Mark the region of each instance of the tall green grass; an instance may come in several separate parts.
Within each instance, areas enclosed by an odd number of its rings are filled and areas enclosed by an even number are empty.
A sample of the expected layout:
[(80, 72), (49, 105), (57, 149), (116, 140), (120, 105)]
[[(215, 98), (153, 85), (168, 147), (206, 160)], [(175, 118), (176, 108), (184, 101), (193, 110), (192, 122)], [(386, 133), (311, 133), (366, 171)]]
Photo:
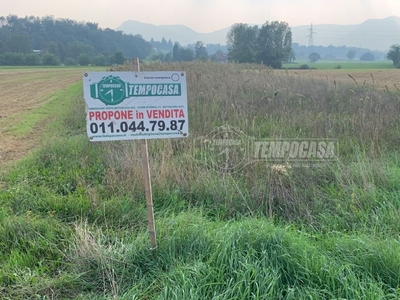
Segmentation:
[[(41, 148), (1, 177), (0, 198), (0, 298), (9, 299), (399, 299), (400, 273), (400, 245), (397, 237), (400, 231), (399, 164), (399, 95), (364, 86), (342, 85), (278, 73), (260, 66), (208, 63), (142, 65), (143, 70), (183, 70), (187, 71), (190, 137), (183, 139), (148, 141), (158, 242), (158, 248), (150, 251), (139, 144), (135, 141), (90, 143), (85, 133), (85, 109), (80, 83), (54, 96), (62, 103), (69, 103), (67, 110), (57, 113)], [(238, 172), (219, 173), (205, 160), (198, 140), (222, 124), (240, 129), (245, 135), (257, 138), (335, 138), (339, 140), (339, 160), (314, 167), (276, 166), (260, 161), (245, 166)]]

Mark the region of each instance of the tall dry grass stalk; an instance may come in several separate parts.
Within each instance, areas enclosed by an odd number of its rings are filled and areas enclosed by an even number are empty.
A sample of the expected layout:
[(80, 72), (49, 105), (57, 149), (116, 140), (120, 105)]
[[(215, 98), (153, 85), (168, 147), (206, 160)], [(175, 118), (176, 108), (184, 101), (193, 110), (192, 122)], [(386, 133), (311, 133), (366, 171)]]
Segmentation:
[[(150, 165), (154, 189), (167, 191), (179, 188), (190, 199), (201, 197), (209, 197), (231, 208), (243, 207), (243, 197), (237, 193), (237, 189), (228, 184), (223, 177), (214, 176), (209, 164), (203, 164), (200, 158), (202, 150), (196, 142), (199, 138), (206, 136), (217, 127), (228, 126), (238, 128), (247, 136), (255, 139), (276, 138), (333, 138), (339, 141), (340, 164), (347, 164), (357, 159), (359, 148), (371, 160), (384, 156), (387, 152), (398, 149), (399, 143), (398, 133), (400, 128), (399, 120), (400, 102), (398, 95), (390, 92), (384, 93), (368, 85), (356, 86), (348, 84), (319, 80), (275, 71), (263, 66), (230, 64), (205, 63), (141, 63), (141, 71), (184, 70), (187, 74), (190, 137), (183, 139), (149, 141)], [(314, 186), (323, 178), (338, 179), (335, 166), (312, 172), (296, 169), (288, 180), (278, 177), (275, 171), (250, 164), (232, 175), (241, 188), (247, 190), (246, 207), (261, 205), (268, 199), (269, 207), (267, 215), (271, 216), (275, 211), (286, 218), (295, 218), (295, 211), (301, 211), (302, 217), (312, 221), (311, 208), (315, 203), (314, 198), (321, 198), (320, 192)], [(112, 189), (130, 189), (135, 197), (143, 191), (143, 185), (138, 144), (133, 141), (108, 145), (108, 169), (107, 182)], [(130, 63), (115, 69), (128, 71), (133, 69)], [(208, 178), (215, 178), (222, 183), (211, 186)], [(264, 187), (259, 178), (268, 178), (268, 188)], [(314, 174), (321, 172), (319, 177)]]
[[(92, 270), (94, 274), (90, 274), (96, 281), (100, 279), (102, 283), (103, 292), (106, 294), (111, 294), (113, 299), (118, 299), (119, 295), (121, 278), (116, 275), (115, 266), (116, 264), (121, 265), (119, 261), (116, 263), (116, 254), (113, 249), (112, 245), (105, 245), (103, 233), (98, 229), (96, 233), (91, 231), (87, 222), (83, 221), (75, 224), (75, 240), (73, 245), (71, 246), (70, 259), (77, 269), (77, 273), (80, 274), (79, 270)], [(99, 279), (98, 275), (102, 275)]]

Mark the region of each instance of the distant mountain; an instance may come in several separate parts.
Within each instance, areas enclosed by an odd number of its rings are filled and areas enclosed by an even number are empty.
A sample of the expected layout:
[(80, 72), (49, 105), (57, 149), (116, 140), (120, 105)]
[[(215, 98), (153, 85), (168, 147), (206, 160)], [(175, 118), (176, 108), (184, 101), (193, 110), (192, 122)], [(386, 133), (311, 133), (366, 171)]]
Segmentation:
[(198, 41), (202, 41), (207, 44), (217, 44), (226, 45), (226, 36), (230, 28), (226, 28), (209, 33), (199, 33), (183, 25), (162, 25), (158, 26), (131, 20), (129, 20), (122, 23), (116, 30), (120, 30), (128, 34), (134, 34), (132, 35), (140, 34), (144, 39), (149, 40), (152, 38), (156, 41), (160, 41), (163, 37), (168, 41), (170, 38), (172, 42), (178, 41), (181, 45), (187, 46), (186, 45), (195, 43)]
[[(370, 19), (360, 24), (354, 25), (341, 25), (327, 24), (313, 25), (313, 44), (315, 45), (328, 46), (332, 44), (334, 46), (341, 46), (367, 48), (373, 50), (387, 51), (392, 44), (400, 44), (400, 17), (396, 16), (392, 16), (384, 19)], [(310, 30), (311, 24), (300, 26), (292, 27), (293, 41), (303, 45), (308, 45), (309, 41)]]
[[(392, 16), (384, 19), (370, 19), (360, 24), (352, 25), (318, 24), (313, 26), (313, 44), (317, 46), (330, 46), (328, 45), (367, 48), (373, 50), (387, 51), (392, 44), (400, 44), (400, 17), (396, 16)], [(209, 33), (199, 33), (183, 25), (162, 25), (158, 26), (150, 24), (130, 20), (122, 23), (116, 30), (120, 30), (128, 34), (140, 34), (144, 39), (149, 40), (152, 38), (157, 41), (161, 40), (163, 37), (168, 41), (170, 38), (173, 42), (177, 41), (182, 45), (194, 44), (197, 41), (202, 41), (207, 44), (226, 44), (226, 37), (230, 27)], [(307, 25), (291, 27), (293, 37), (293, 41), (302, 45), (308, 45), (311, 24)]]

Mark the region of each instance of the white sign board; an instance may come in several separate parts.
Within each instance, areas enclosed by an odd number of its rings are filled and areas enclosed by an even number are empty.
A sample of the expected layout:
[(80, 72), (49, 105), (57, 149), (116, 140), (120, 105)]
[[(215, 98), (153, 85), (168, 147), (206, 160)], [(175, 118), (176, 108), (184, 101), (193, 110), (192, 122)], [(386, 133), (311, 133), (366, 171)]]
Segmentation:
[(91, 72), (85, 73), (83, 78), (84, 96), (86, 107), (87, 133), (90, 140), (95, 141), (170, 138), (186, 137), (188, 133), (188, 119), (186, 73), (181, 71), (161, 71), (159, 72)]

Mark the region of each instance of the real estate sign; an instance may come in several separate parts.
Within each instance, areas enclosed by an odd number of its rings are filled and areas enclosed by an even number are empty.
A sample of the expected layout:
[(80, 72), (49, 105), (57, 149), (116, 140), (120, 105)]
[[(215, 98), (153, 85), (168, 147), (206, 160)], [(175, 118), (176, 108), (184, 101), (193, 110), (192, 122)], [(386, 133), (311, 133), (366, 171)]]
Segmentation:
[(86, 106), (87, 133), (90, 140), (95, 141), (170, 138), (184, 137), (188, 135), (188, 119), (186, 73), (181, 71), (159, 71), (155, 72), (92, 72), (84, 73), (83, 83)]

